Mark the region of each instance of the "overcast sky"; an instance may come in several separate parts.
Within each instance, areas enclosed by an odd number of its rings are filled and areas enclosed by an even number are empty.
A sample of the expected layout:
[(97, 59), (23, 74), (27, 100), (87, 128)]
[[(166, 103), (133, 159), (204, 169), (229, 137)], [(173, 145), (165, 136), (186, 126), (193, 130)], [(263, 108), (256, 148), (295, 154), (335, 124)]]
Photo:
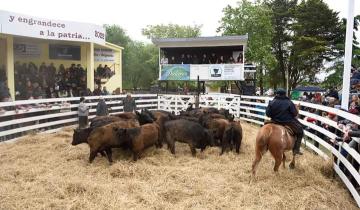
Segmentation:
[[(120, 0), (104, 0), (100, 1), (88, 0), (63, 0), (59, 1), (41, 0), (1, 0), (0, 9), (35, 16), (53, 19), (92, 23), (99, 24), (117, 24), (124, 28), (132, 39), (143, 41), (147, 41), (146, 37), (142, 36), (141, 29), (148, 25), (173, 23), (190, 25), (197, 24), (202, 24), (202, 36), (212, 36), (216, 35), (216, 29), (222, 16), (222, 9), (228, 5), (236, 5), (237, 0)], [(341, 17), (347, 16), (347, 0), (325, 0), (329, 5), (333, 9), (340, 12)], [(360, 14), (360, 0), (355, 0), (355, 14)]]

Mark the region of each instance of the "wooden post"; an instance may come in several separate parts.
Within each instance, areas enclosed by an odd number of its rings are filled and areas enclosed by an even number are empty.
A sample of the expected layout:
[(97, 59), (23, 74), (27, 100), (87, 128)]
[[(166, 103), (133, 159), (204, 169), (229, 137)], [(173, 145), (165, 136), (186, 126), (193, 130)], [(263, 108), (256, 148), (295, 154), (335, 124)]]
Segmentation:
[(87, 51), (87, 88), (89, 88), (92, 92), (94, 89), (94, 54), (94, 42), (93, 44), (92, 42), (88, 44), (86, 48), (87, 48), (86, 53)]
[(15, 100), (15, 87), (14, 68), (14, 59), (13, 40), (13, 36), (10, 36), (10, 35), (6, 37), (6, 51), (7, 55), (6, 58), (7, 84), (12, 100)]
[(199, 99), (200, 91), (200, 87), (199, 74), (197, 77), (197, 95), (195, 99), (195, 108), (199, 108)]

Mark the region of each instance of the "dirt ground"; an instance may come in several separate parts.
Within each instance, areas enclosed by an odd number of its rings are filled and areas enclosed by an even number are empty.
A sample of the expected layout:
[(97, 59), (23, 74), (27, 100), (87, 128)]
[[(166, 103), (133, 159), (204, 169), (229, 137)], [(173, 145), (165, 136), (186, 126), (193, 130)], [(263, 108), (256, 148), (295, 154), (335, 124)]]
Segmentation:
[(92, 164), (88, 163), (89, 148), (86, 144), (71, 146), (72, 134), (72, 128), (66, 128), (56, 133), (50, 134), (38, 134), (25, 137), (13, 143), (0, 143), (0, 209), (158, 209), (348, 209), (358, 209), (355, 202), (346, 188), (338, 179), (332, 179), (331, 163), (307, 151), (297, 160), (297, 168), (293, 170), (280, 168), (280, 172), (276, 174), (272, 171), (274, 162), (269, 152), (266, 154), (259, 166), (256, 179), (251, 181), (251, 166), (254, 156), (254, 144), (258, 127), (245, 123), (241, 123), (245, 133), (240, 155), (230, 152), (219, 157), (219, 148), (207, 148), (202, 154), (198, 151), (196, 159), (192, 157), (188, 145), (176, 143), (176, 156), (171, 155), (166, 146), (161, 149), (149, 148), (138, 162), (133, 162), (130, 153), (119, 149), (114, 149), (114, 164), (110, 166), (104, 157), (98, 156)]

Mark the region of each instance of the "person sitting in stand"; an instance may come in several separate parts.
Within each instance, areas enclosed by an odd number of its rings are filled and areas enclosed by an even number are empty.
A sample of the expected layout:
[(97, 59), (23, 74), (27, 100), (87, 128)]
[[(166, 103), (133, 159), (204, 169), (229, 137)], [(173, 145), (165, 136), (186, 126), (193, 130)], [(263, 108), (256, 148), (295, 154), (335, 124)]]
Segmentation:
[(101, 90), (101, 86), (99, 85), (97, 85), (95, 90), (93, 92), (93, 96), (100, 96), (102, 91)]
[(112, 74), (112, 72), (110, 68), (106, 65), (104, 67), (104, 76), (103, 77), (107, 78), (111, 78)]
[(106, 88), (106, 86), (104, 86), (102, 91), (101, 95), (110, 95)]
[(160, 61), (161, 64), (168, 64), (169, 62), (167, 57), (164, 56), (166, 55), (163, 55)]
[(243, 63), (243, 56), (242, 52), (240, 52), (238, 57), (237, 58), (236, 62), (239, 63)]
[(181, 54), (180, 60), (180, 64), (186, 64), (187, 61), (186, 60), (185, 54)]
[(102, 64), (99, 64), (99, 65), (96, 70), (96, 75), (97, 75), (101, 77), (104, 75), (104, 67), (103, 69)]
[(217, 61), (217, 64), (224, 64), (225, 63), (224, 56), (220, 56)]
[(216, 54), (213, 52), (210, 57), (209, 60), (211, 65), (212, 64), (216, 64), (218, 59), (217, 58)]
[(186, 55), (185, 64), (192, 64), (193, 61), (191, 55), (189, 54)]
[(47, 72), (45, 73), (46, 77), (46, 81), (49, 86), (53, 86), (55, 83), (56, 72), (56, 68), (52, 62), (49, 67), (48, 65)]
[(231, 64), (235, 63), (235, 61), (233, 57), (234, 56), (230, 56), (229, 58), (229, 62), (227, 62)]
[(169, 64), (176, 64), (177, 63), (175, 59), (175, 55), (174, 57), (173, 55), (169, 61)]
[(209, 59), (208, 59), (206, 54), (204, 53), (201, 60), (201, 64), (209, 64)]
[(42, 75), (46, 73), (47, 72), (47, 68), (45, 63), (43, 61), (39, 68), (39, 74)]
[(200, 61), (196, 54), (194, 54), (192, 58), (192, 64), (199, 64), (200, 62)]

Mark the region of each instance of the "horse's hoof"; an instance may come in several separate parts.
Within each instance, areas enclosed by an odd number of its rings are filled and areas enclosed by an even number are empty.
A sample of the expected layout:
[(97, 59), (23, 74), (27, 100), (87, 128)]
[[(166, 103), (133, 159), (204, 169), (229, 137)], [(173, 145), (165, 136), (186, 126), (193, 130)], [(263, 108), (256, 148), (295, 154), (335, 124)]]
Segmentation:
[(294, 169), (295, 168), (295, 164), (294, 163), (290, 163), (289, 167), (290, 169)]

